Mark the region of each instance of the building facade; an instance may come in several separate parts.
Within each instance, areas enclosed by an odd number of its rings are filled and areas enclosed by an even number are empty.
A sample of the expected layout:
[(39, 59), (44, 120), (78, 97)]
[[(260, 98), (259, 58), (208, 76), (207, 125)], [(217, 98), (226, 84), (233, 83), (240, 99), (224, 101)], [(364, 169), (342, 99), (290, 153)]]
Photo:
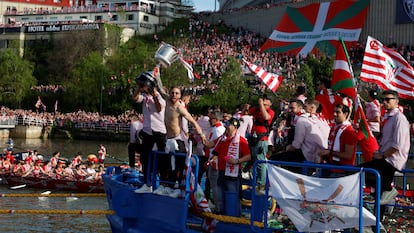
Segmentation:
[(192, 6), (185, 6), (181, 5), (181, 1), (161, 1), (139, 0), (46, 0), (5, 0), (0, 2), (0, 21), (3, 26), (8, 27), (54, 24), (102, 23), (106, 23), (115, 24), (124, 27), (134, 29), (138, 35), (152, 34), (164, 29), (170, 23), (176, 18), (187, 17), (192, 10)]

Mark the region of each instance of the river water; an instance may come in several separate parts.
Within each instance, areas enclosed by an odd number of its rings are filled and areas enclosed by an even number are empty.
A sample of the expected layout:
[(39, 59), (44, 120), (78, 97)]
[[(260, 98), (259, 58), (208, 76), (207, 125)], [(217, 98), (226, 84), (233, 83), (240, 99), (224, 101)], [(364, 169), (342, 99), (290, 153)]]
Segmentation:
[[(106, 218), (105, 214), (92, 215), (88, 214), (39, 214), (35, 213), (31, 214), (8, 214), (0, 213), (0, 232), (5, 233), (47, 232), (60, 233), (107, 233), (111, 232), (109, 224)], [(108, 210), (108, 205), (105, 197), (80, 197), (76, 198), (66, 197), (7, 197), (7, 194), (22, 193), (32, 194), (47, 191), (52, 191), (52, 193), (64, 193), (64, 192), (52, 190), (44, 190), (24, 188), (13, 190), (4, 185), (0, 185), (0, 193), (6, 194), (5, 197), (0, 197), (0, 210)], [(107, 158), (106, 162), (111, 163), (118, 163), (121, 161), (127, 161), (127, 142), (95, 141), (62, 140), (60, 139), (14, 139), (14, 151), (36, 150), (47, 159), (56, 151), (61, 152), (62, 157), (71, 158), (79, 151), (83, 154), (83, 159), (86, 159), (87, 155), (92, 153), (96, 155), (101, 142), (107, 149), (107, 154), (117, 159)], [(7, 139), (0, 139), (0, 149), (7, 148)]]

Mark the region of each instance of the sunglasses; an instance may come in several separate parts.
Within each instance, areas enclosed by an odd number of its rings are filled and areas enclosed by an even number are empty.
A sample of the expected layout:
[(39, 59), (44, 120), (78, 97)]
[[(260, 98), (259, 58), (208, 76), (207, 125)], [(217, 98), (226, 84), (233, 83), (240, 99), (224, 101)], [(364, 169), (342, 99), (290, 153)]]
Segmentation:
[(388, 102), (393, 99), (397, 99), (395, 98), (382, 98), (382, 101), (384, 101)]

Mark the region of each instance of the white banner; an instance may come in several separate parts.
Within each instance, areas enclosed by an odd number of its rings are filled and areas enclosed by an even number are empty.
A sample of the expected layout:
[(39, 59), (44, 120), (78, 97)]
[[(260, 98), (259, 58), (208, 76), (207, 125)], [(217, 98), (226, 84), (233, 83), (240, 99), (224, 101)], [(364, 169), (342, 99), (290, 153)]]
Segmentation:
[[(298, 231), (305, 232), (319, 232), (321, 231), (359, 227), (359, 181), (360, 173), (355, 174), (339, 178), (322, 178), (312, 177), (294, 173), (274, 165), (268, 163), (268, 173), (271, 193), (285, 213), (294, 224)], [(363, 226), (375, 225), (375, 216), (363, 207)]]

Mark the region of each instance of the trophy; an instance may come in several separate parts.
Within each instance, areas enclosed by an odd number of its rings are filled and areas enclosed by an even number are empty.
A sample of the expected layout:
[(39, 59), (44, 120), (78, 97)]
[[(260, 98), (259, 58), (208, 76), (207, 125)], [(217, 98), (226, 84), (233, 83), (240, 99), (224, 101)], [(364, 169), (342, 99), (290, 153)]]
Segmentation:
[(165, 68), (169, 67), (170, 65), (178, 59), (179, 59), (179, 56), (177, 51), (176, 48), (171, 45), (164, 42), (162, 42), (160, 46), (156, 52), (154, 57), (157, 62), (158, 63)]

